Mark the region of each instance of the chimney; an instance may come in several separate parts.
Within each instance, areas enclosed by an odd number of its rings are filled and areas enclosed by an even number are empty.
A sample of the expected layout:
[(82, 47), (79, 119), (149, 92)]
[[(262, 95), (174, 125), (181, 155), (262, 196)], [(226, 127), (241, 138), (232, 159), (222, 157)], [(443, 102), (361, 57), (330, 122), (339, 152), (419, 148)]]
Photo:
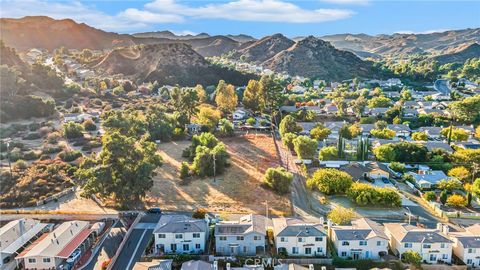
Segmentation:
[(314, 270), (314, 265), (313, 264), (309, 264), (309, 270)]
[(445, 224), (443, 226), (442, 232), (446, 235), (450, 234), (449, 233), (449, 226)]
[(322, 217), (320, 217), (319, 222), (322, 226), (323, 227), (324, 222), (324, 218)]
[(214, 270), (218, 270), (218, 261), (214, 261), (213, 265), (214, 269)]
[(437, 223), (436, 228), (438, 231), (442, 232), (443, 230), (443, 224), (441, 223)]
[(327, 221), (327, 235), (330, 239), (332, 236), (332, 222), (329, 218)]
[(226, 270), (230, 270), (230, 263), (227, 263), (226, 266)]

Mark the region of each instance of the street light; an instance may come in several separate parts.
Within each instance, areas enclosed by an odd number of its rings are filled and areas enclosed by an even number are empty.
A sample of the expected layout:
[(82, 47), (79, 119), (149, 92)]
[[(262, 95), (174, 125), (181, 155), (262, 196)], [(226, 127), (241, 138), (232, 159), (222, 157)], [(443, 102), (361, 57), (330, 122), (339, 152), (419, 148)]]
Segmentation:
[(410, 213), (407, 214), (408, 218), (408, 223), (410, 226), (411, 221), (412, 213), (410, 209), (408, 208), (410, 207), (405, 207), (408, 211)]
[(217, 154), (213, 153), (213, 172), (214, 176), (213, 178), (213, 182), (216, 183), (216, 155)]

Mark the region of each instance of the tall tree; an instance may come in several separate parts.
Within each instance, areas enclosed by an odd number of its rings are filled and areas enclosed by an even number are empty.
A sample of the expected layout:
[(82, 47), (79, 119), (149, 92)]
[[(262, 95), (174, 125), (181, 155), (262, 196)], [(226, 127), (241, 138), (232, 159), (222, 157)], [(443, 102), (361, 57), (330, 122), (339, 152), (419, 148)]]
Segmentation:
[(268, 108), (272, 111), (276, 110), (281, 104), (282, 102), (283, 96), (282, 92), (283, 88), (280, 82), (277, 80), (271, 75), (269, 76), (265, 75), (261, 77), (260, 83), (262, 86), (263, 93), (264, 97), (265, 105)]
[(246, 88), (244, 93), (242, 102), (245, 107), (250, 109), (254, 111), (255, 112), (260, 112), (265, 106), (264, 95), (262, 85), (259, 81), (254, 80), (250, 80)]
[(215, 101), (219, 109), (224, 112), (233, 112), (237, 106), (238, 100), (237, 94), (236, 94), (234, 86), (230, 84), (226, 84), (223, 80), (220, 80), (218, 85), (216, 89)]
[(95, 194), (104, 198), (111, 198), (119, 205), (123, 207), (129, 205), (132, 201), (136, 201), (145, 196), (146, 192), (152, 187), (153, 183), (152, 178), (155, 174), (155, 169), (162, 164), (161, 158), (156, 152), (156, 144), (143, 140), (139, 141), (135, 138), (122, 135), (117, 132), (105, 134), (102, 141), (102, 149), (97, 158), (91, 159), (86, 159), (80, 166), (75, 174), (78, 179), (83, 182), (84, 191), (86, 195), (90, 195)]

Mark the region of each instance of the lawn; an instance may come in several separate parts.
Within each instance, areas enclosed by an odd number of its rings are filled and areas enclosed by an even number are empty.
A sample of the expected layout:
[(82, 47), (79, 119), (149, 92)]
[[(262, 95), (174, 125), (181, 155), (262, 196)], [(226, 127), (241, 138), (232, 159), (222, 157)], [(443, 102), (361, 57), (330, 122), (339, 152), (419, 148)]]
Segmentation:
[(185, 183), (177, 176), (182, 161), (186, 161), (181, 155), (182, 151), (189, 145), (190, 141), (169, 142), (159, 145), (159, 151), (164, 161), (163, 166), (158, 170), (158, 174), (154, 179), (154, 185), (146, 200), (152, 206), (158, 206), (164, 209), (183, 211), (190, 211), (197, 208), (204, 208), (214, 212), (239, 213), (252, 213), (265, 214), (265, 202), (268, 201), (270, 214), (277, 215), (289, 215), (291, 211), (289, 196), (280, 196), (262, 187), (263, 175), (267, 168), (278, 166), (279, 162), (272, 138), (266, 135), (258, 135), (253, 134), (222, 139), (231, 158), (229, 166), (223, 175), (218, 176), (215, 183), (211, 177), (202, 179), (195, 177)]

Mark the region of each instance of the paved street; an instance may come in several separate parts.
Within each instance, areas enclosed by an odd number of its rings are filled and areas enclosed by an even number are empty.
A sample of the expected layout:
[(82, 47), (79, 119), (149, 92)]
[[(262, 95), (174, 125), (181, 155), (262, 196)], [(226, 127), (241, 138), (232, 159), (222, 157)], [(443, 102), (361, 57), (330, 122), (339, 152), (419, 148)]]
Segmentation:
[(450, 94), (451, 90), (448, 85), (448, 80), (444, 79), (439, 79), (435, 81), (434, 85), (434, 89), (444, 95), (449, 94)]
[(137, 223), (126, 240), (124, 240), (125, 244), (122, 249), (118, 254), (118, 256), (110, 269), (115, 270), (128, 270), (132, 269), (135, 263), (139, 260), (152, 236), (155, 227), (161, 216), (160, 214), (147, 214), (142, 217), (139, 223)]

